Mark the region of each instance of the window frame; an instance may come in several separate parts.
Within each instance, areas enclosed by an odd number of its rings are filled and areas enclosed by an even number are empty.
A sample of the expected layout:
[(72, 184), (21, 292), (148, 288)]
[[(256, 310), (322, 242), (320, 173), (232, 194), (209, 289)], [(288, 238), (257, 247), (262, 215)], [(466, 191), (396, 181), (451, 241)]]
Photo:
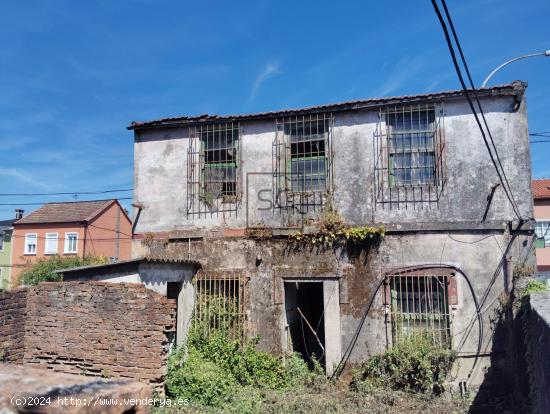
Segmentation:
[[(437, 169), (436, 132), (436, 107), (421, 108), (417, 109), (403, 107), (401, 110), (388, 111), (385, 115), (385, 119), (388, 138), (387, 149), (388, 183), (390, 188), (399, 187), (414, 187), (433, 186), (437, 185)], [(427, 122), (425, 128), (397, 129), (390, 120), (392, 117), (397, 125), (397, 117), (401, 115), (403, 117), (402, 124), (408, 113), (412, 119), (414, 113), (419, 113), (419, 121), (421, 113), (427, 113), (426, 118)], [(409, 149), (398, 150), (394, 144), (396, 136), (408, 136), (410, 141)], [(395, 167), (395, 155), (410, 155), (411, 158), (410, 167)], [(408, 182), (402, 181), (397, 183), (397, 177), (395, 173), (396, 168), (404, 171), (409, 171), (412, 179)], [(432, 159), (430, 166), (425, 166), (428, 164), (414, 165), (414, 155), (418, 158), (427, 154), (431, 155)], [(422, 173), (422, 170), (428, 171), (431, 166), (431, 180), (413, 180), (413, 176), (415, 172)], [(422, 149), (419, 145), (415, 150), (413, 147), (413, 142), (415, 136), (417, 140), (422, 139), (426, 142), (430, 137), (431, 145), (425, 145)]]
[(4, 251), (4, 244), (5, 240), (4, 237), (5, 233), (4, 231), (0, 231), (0, 252)]
[[(59, 233), (57, 232), (46, 232), (44, 238), (45, 242), (44, 247), (44, 255), (54, 255), (58, 254), (59, 246)], [(48, 242), (52, 241), (53, 239), (55, 242), (55, 249), (52, 251), (48, 251)], [(55, 237), (49, 237), (53, 235)]]
[[(35, 231), (35, 233), (25, 233), (25, 237), (24, 242), (25, 240), (24, 249), (24, 255), (36, 255), (38, 250), (38, 235)], [(34, 251), (31, 252), (28, 248), (29, 246), (29, 241), (32, 237), (34, 240)]]
[[(389, 309), (392, 342), (395, 341), (414, 332), (427, 332), (450, 348), (452, 347), (452, 310), (458, 303), (456, 280), (455, 274), (444, 268), (427, 268), (398, 273), (390, 273), (386, 274), (385, 292), (384, 303)], [(436, 296), (434, 296), (434, 280), (437, 287)], [(406, 305), (406, 311), (400, 310)], [(437, 296), (437, 301), (433, 299)]]
[[(550, 218), (546, 218), (544, 219), (535, 219), (535, 235), (537, 240), (542, 239), (544, 244), (543, 247), (538, 248), (546, 248), (550, 247)], [(540, 227), (540, 232), (539, 230)]]
[[(214, 184), (221, 184), (221, 189), (220, 193), (216, 198), (226, 198), (230, 199), (237, 198), (239, 192), (238, 185), (238, 181), (240, 158), (240, 124), (226, 123), (217, 125), (206, 125), (204, 130), (200, 129), (199, 138), (200, 168), (200, 188), (199, 195), (205, 195), (208, 193), (207, 189), (206, 170), (221, 170), (226, 172), (230, 169), (234, 170), (233, 176), (232, 180), (208, 181)], [(234, 151), (233, 161), (226, 160), (222, 162), (207, 162), (207, 152), (214, 152), (217, 151)], [(224, 147), (220, 144), (219, 148), (215, 146), (215, 139), (222, 139), (221, 135), (224, 131), (226, 135), (226, 142)], [(223, 189), (223, 184), (232, 184), (232, 190), (228, 192)], [(231, 131), (231, 146), (227, 145), (228, 131)], [(212, 148), (207, 148), (209, 143), (212, 138)], [(209, 137), (210, 132), (213, 136)], [(218, 137), (214, 136), (219, 133)]]
[[(78, 242), (79, 236), (78, 232), (65, 232), (64, 245), (64, 254), (78, 254)], [(72, 235), (76, 236), (75, 243), (75, 247), (74, 251), (67, 249), (70, 245), (70, 240), (69, 236), (73, 236)]]

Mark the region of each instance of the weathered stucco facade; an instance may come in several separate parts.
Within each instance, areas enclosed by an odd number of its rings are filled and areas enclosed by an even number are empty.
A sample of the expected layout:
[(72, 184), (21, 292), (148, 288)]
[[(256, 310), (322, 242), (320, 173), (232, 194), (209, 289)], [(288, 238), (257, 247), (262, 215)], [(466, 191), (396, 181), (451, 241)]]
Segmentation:
[[(532, 260), (528, 248), (533, 226), (518, 219), (505, 193), (462, 91), (435, 94), (362, 101), (297, 110), (230, 117), (175, 118), (131, 125), (135, 135), (135, 223), (133, 255), (199, 260), (205, 272), (239, 272), (245, 280), (247, 326), (250, 334), (260, 334), (260, 346), (277, 354), (289, 350), (289, 326), (296, 315), (289, 311), (289, 303), (301, 300), (297, 289), (301, 288), (309, 301), (319, 301), (321, 311), (317, 331), (322, 340), (327, 371), (331, 372), (343, 358), (354, 364), (390, 345), (396, 326), (390, 316), (394, 292), (387, 281), (406, 268), (418, 280), (429, 271), (442, 276), (450, 343), (461, 355), (456, 382), (469, 380), (472, 385), (481, 383), (485, 366), (501, 350), (492, 344), (491, 321), (498, 307), (498, 296), (510, 287), (515, 263)], [(279, 119), (312, 117), (321, 114), (329, 119), (326, 144), (326, 189), (313, 209), (297, 202), (289, 206), (289, 196), (278, 192), (279, 160), (276, 153)], [(532, 218), (531, 176), (524, 84), (516, 83), (478, 91), (512, 193), (522, 219)], [(384, 132), (391, 114), (411, 108), (430, 108), (434, 115), (435, 178), (431, 187), (425, 184), (396, 186), (387, 163), (389, 146), (382, 141), (391, 135)], [(220, 125), (228, 122), (239, 126), (236, 197), (214, 201), (200, 197), (189, 177), (195, 167), (193, 143), (197, 126)], [(327, 207), (327, 201), (349, 226), (385, 226), (386, 236), (356, 245), (340, 242), (320, 247), (296, 243), (291, 235), (315, 230), (316, 219)], [(317, 284), (321, 290), (310, 289), (306, 283)], [(412, 283), (416, 288), (425, 281)]]

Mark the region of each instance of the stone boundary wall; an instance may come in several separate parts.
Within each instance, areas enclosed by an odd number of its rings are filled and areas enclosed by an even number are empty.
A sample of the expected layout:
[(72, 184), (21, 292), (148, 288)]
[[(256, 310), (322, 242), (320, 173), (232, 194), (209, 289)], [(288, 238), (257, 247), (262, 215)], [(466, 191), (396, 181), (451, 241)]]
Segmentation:
[(170, 343), (175, 336), (176, 302), (139, 284), (95, 282), (46, 282), (25, 290), (2, 293), (0, 297), (0, 314), (4, 310), (4, 319), (11, 321), (8, 327), (11, 337), (18, 338), (19, 347), (10, 351), (10, 355), (17, 355), (17, 359), (11, 361), (61, 372), (111, 378), (127, 378), (142, 381), (161, 391), (163, 387)]
[(526, 316), (525, 327), (525, 337), (527, 369), (529, 378), (529, 399), (532, 412), (536, 414), (550, 413), (550, 292), (532, 294), (530, 298), (530, 308)]
[(27, 299), (27, 289), (21, 288), (11, 291), (4, 291), (0, 292), (0, 361), (15, 363), (23, 363), (24, 347), (25, 322)]

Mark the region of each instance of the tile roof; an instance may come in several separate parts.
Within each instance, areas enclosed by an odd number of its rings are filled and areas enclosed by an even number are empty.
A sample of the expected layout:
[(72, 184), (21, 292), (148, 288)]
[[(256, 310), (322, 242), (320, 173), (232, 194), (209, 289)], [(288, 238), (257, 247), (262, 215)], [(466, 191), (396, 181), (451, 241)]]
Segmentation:
[[(212, 115), (206, 114), (194, 116), (189, 116), (169, 117), (145, 122), (137, 121), (132, 122), (126, 129), (133, 130), (144, 129), (154, 127), (168, 127), (199, 123), (235, 121), (268, 118), (273, 118), (279, 116), (286, 116), (311, 112), (350, 110), (392, 104), (399, 104), (420, 101), (426, 101), (451, 97), (458, 97), (464, 95), (464, 90), (450, 90), (423, 94), (376, 98), (348, 101), (337, 103), (306, 107), (302, 108), (281, 110), (248, 114), (228, 115)], [(482, 96), (493, 95), (518, 94), (523, 92), (527, 86), (527, 82), (517, 81), (512, 82), (512, 83), (477, 89), (478, 95)]]
[(533, 198), (536, 200), (546, 199), (550, 199), (550, 179), (538, 179), (536, 180), (532, 180), (532, 186)]
[(92, 218), (109, 204), (116, 201), (117, 200), (105, 200), (53, 203), (48, 203), (14, 223), (15, 225), (22, 224), (59, 223), (76, 222), (82, 222), (90, 220)]

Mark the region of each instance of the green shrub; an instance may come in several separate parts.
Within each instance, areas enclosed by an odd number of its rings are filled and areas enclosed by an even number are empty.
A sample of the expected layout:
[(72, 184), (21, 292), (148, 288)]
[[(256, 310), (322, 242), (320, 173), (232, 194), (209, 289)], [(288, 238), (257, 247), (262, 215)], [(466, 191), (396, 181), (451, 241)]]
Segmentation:
[(241, 346), (239, 342), (231, 339), (222, 331), (211, 332), (210, 337), (205, 336), (206, 329), (201, 329), (200, 324), (191, 328), (188, 338), (188, 353), (186, 359), (184, 347), (173, 351), (169, 359), (166, 387), (169, 395), (179, 398), (188, 398), (191, 403), (214, 407), (224, 407), (225, 411), (244, 413), (252, 413), (261, 412), (262, 396), (263, 391), (282, 391), (314, 383), (315, 379), (324, 375), (320, 366), (312, 373), (307, 364), (297, 353), (289, 356), (286, 366), (281, 358), (256, 349), (258, 337)]
[(456, 357), (455, 353), (439, 343), (428, 334), (418, 333), (404, 337), (396, 342), (390, 349), (383, 353), (372, 357), (365, 363), (356, 377), (353, 384), (354, 388), (361, 391), (365, 391), (374, 386), (382, 386), (397, 390), (402, 390), (415, 393), (432, 393), (438, 395), (444, 391), (444, 383)]
[(36, 285), (41, 282), (47, 281), (51, 281), (55, 282), (62, 281), (62, 275), (54, 272), (57, 270), (73, 268), (76, 267), (90, 265), (107, 263), (108, 261), (106, 257), (87, 256), (83, 258), (77, 257), (62, 257), (57, 255), (47, 258), (42, 258), (32, 265), (32, 267), (21, 274), (21, 279), (24, 285)]
[(166, 380), (166, 387), (169, 394), (181, 398), (187, 398), (194, 404), (201, 404), (216, 407), (220, 407), (232, 401), (236, 389), (237, 383), (232, 375), (214, 363), (205, 359), (196, 349), (191, 348), (184, 363), (184, 350), (180, 348), (171, 354), (169, 359), (168, 372)]

